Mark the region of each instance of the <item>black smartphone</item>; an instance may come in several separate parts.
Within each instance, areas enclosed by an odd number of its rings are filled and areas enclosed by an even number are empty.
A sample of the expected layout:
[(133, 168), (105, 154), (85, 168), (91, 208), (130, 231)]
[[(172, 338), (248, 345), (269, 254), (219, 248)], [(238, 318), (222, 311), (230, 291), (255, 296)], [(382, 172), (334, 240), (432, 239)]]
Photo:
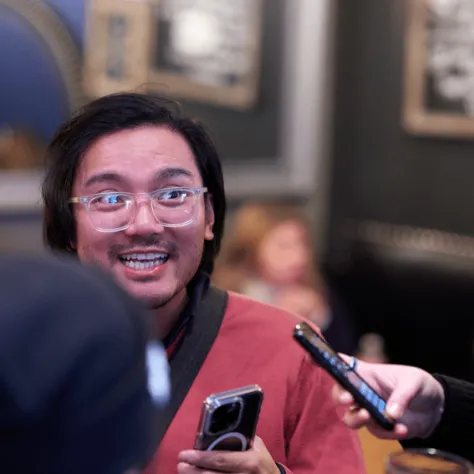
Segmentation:
[(204, 400), (194, 448), (200, 450), (246, 451), (252, 447), (263, 398), (263, 390), (257, 385), (250, 385), (210, 395)]
[(352, 395), (357, 404), (367, 410), (372, 417), (380, 426), (386, 430), (393, 430), (395, 425), (394, 421), (385, 414), (386, 402), (369, 384), (338, 355), (336, 351), (329, 346), (308, 324), (303, 322), (296, 325), (294, 332), (294, 339), (312, 356), (313, 360), (323, 368), (343, 387)]

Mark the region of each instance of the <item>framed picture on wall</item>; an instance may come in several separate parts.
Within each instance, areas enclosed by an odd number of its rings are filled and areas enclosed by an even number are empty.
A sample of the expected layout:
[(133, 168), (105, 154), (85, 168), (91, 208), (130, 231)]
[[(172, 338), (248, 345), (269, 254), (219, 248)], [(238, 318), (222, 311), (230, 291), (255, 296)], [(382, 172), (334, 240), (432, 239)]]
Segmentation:
[(406, 0), (405, 62), (404, 87), (403, 123), (406, 130), (414, 134), (423, 135), (433, 135), (447, 137), (461, 137), (474, 138), (474, 0)]
[(87, 12), (87, 29), (85, 51), (85, 82), (87, 89), (92, 96), (98, 96), (119, 90), (143, 87), (151, 91), (170, 94), (174, 97), (188, 99), (236, 109), (247, 109), (255, 104), (258, 94), (263, 0), (164, 0), (154, 1), (106, 0), (89, 0)]
[[(317, 173), (327, 154), (330, 121), (328, 117), (331, 97), (331, 50), (335, 13), (335, 0), (88, 0), (86, 18), (85, 59), (85, 89), (94, 97), (121, 91), (137, 90), (157, 93), (178, 100), (188, 114), (203, 121), (216, 143), (222, 160), (227, 196), (231, 199), (258, 197), (287, 196), (306, 197), (319, 188)], [(223, 50), (214, 58), (217, 49)]]

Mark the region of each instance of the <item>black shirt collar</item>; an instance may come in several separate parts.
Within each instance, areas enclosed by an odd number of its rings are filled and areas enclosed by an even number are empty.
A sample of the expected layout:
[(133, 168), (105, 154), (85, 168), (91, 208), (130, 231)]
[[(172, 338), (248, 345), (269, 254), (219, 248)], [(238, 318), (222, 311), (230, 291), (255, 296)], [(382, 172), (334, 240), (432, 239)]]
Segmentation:
[(194, 315), (198, 307), (208, 290), (210, 285), (210, 279), (209, 275), (203, 272), (198, 272), (191, 282), (188, 284), (187, 289), (188, 301), (176, 324), (167, 336), (163, 340), (164, 347), (167, 348), (173, 344), (176, 340), (188, 326)]

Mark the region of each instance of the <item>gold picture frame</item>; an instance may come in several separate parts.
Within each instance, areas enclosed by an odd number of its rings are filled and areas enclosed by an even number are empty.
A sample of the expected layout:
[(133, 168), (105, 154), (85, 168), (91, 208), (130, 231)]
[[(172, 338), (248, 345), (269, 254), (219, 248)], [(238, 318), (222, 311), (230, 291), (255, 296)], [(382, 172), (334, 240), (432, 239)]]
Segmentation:
[[(406, 21), (404, 51), (404, 69), (403, 126), (407, 132), (417, 135), (438, 136), (448, 138), (474, 138), (474, 89), (468, 85), (474, 81), (474, 71), (468, 71), (466, 67), (470, 48), (471, 52), (470, 62), (474, 64), (474, 35), (465, 33), (473, 30), (474, 26), (464, 23), (464, 17), (458, 9), (469, 8), (474, 13), (472, 0), (458, 0), (451, 2), (441, 2), (437, 0), (406, 0)], [(466, 57), (466, 64), (461, 60)]]
[[(120, 91), (140, 89), (164, 94), (179, 99), (186, 99), (244, 111), (254, 106), (258, 98), (259, 71), (263, 0), (202, 0), (189, 2), (189, 0), (154, 0), (150, 1), (114, 0), (89, 0), (87, 4), (85, 48), (85, 88), (90, 96), (96, 97)], [(234, 42), (228, 39), (233, 34)]]

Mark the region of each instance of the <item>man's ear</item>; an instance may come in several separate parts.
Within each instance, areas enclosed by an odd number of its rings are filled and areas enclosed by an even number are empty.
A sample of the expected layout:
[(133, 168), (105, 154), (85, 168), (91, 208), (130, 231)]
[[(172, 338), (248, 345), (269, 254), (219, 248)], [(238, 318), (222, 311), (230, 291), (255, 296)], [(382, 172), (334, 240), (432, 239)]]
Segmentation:
[(209, 241), (213, 240), (214, 236), (213, 228), (215, 220), (215, 216), (214, 212), (212, 195), (207, 194), (205, 198), (205, 225), (204, 238)]

